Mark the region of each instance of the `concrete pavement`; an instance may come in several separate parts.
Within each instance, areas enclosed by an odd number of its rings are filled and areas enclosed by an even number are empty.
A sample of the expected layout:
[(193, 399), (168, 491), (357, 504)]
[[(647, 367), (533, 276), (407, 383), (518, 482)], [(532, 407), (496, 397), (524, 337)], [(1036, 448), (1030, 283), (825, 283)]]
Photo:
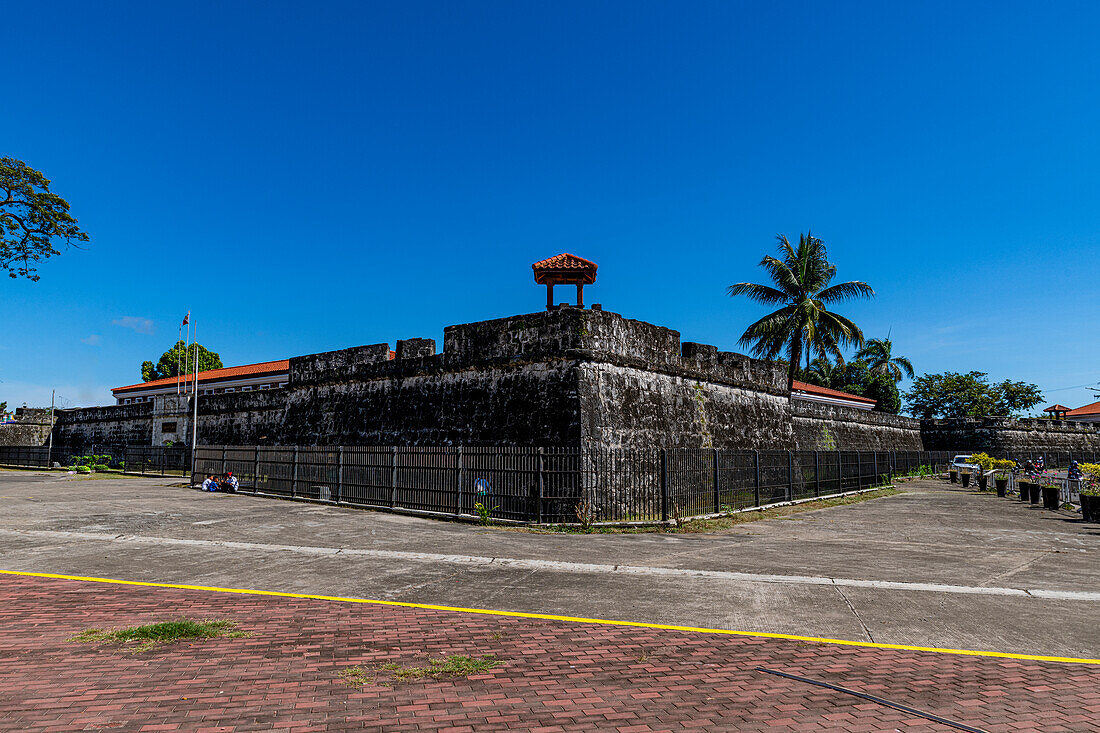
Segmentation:
[(933, 481), (907, 485), (905, 494), (748, 524), (711, 534), (566, 535), (487, 528), (403, 516), (242, 496), (214, 495), (169, 486), (171, 479), (72, 480), (55, 474), (4, 471), (0, 475), (0, 569), (346, 596), (914, 645), (1079, 657), (1100, 657), (1100, 526), (1083, 524), (1073, 514), (1047, 511)]

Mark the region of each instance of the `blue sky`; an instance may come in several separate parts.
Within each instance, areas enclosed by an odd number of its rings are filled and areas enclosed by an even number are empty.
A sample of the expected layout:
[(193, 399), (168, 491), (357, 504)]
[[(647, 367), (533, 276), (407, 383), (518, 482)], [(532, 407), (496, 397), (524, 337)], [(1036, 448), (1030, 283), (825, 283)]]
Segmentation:
[(0, 280), (0, 400), (41, 405), (55, 387), (70, 405), (108, 403), (110, 387), (138, 382), (140, 361), (156, 358), (176, 340), (178, 321), (190, 307), (200, 340), (231, 365), (424, 335), (441, 341), (445, 325), (540, 310), (545, 294), (532, 280), (529, 263), (564, 250), (595, 260), (601, 272), (585, 298), (610, 310), (681, 330), (683, 338), (731, 349), (762, 307), (725, 296), (727, 284), (764, 277), (756, 264), (780, 232), (795, 237), (808, 228), (826, 241), (841, 278), (866, 280), (879, 296), (843, 309), (872, 337), (887, 334), (922, 372), (978, 370), (1040, 384), (1048, 398), (1074, 407), (1094, 400), (1081, 386), (1099, 381), (1097, 254), (1100, 249), (1100, 101), (1096, 3), (501, 2), (497, 3), (58, 3), (5, 3), (0, 150), (45, 172), (94, 240), (84, 251), (68, 251), (41, 267), (42, 281)]

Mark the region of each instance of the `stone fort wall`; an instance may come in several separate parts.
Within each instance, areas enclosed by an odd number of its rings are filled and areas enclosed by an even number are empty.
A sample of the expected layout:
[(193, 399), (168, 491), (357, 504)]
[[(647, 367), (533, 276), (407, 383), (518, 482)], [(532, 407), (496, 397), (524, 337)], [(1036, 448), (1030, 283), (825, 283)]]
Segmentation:
[[(286, 388), (199, 397), (199, 444), (334, 445), (436, 445), (599, 446), (628, 449), (661, 447), (747, 449), (899, 450), (981, 448), (966, 427), (925, 426), (913, 419), (789, 399), (783, 366), (681, 339), (677, 332), (602, 310), (563, 309), (446, 327), (441, 354), (432, 339), (398, 340), (393, 361), (384, 343), (292, 358)], [(60, 411), (54, 439), (68, 445), (99, 443), (162, 443), (158, 425), (166, 419), (178, 420), (176, 439), (190, 439), (190, 410), (166, 418), (159, 402)], [(1079, 441), (1098, 440), (1097, 433), (1077, 427), (1063, 431)], [(1028, 441), (1026, 427), (1015, 441)], [(996, 430), (1011, 432), (1007, 422)]]

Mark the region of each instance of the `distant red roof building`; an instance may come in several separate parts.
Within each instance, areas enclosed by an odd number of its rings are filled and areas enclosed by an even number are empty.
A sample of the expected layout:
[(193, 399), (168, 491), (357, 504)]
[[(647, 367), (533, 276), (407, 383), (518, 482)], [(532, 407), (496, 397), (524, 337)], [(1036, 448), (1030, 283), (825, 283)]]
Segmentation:
[[(276, 374), (286, 374), (289, 370), (289, 360), (278, 360), (266, 362), (198, 372), (198, 380), (200, 385), (208, 382)], [(177, 377), (171, 377), (112, 389), (114, 394), (142, 391), (163, 387), (174, 387), (177, 383)], [(194, 374), (184, 375), (179, 379), (180, 383), (187, 384), (192, 383)]]
[[(1068, 411), (1065, 415), (1067, 419), (1084, 418), (1089, 418), (1095, 416), (1100, 422), (1100, 402), (1096, 402), (1085, 406)], [(1086, 420), (1091, 422), (1092, 420)]]
[(877, 404), (876, 400), (829, 388), (822, 387), (797, 380), (793, 382), (792, 398), (835, 404), (843, 404), (859, 409), (870, 410)]
[(1060, 419), (1066, 415), (1072, 409), (1059, 404), (1056, 404), (1044, 409), (1043, 412), (1050, 413), (1056, 419)]

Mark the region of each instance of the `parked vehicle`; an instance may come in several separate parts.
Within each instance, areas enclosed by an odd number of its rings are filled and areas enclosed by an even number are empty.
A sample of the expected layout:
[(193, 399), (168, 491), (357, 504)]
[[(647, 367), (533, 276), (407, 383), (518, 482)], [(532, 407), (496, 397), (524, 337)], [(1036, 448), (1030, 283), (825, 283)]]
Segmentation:
[(958, 471), (960, 473), (968, 473), (976, 475), (981, 472), (981, 466), (970, 463), (971, 454), (962, 454), (954, 457), (950, 466), (950, 470)]

